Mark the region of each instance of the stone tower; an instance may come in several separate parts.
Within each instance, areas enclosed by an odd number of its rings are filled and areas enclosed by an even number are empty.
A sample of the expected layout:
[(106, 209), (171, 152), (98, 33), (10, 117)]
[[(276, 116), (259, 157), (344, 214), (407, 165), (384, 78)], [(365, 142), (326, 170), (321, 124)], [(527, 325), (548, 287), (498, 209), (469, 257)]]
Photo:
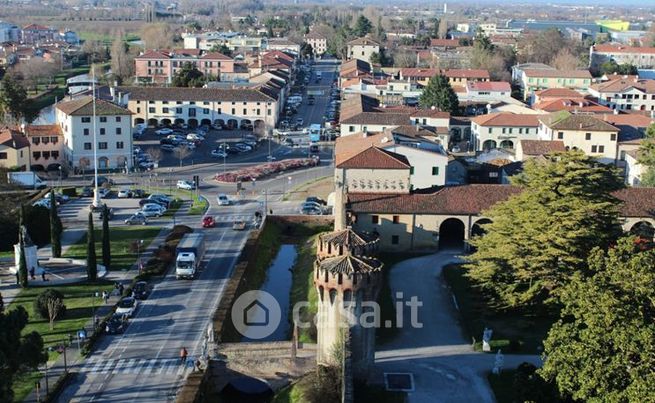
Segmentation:
[(317, 345), (318, 349), (317, 358), (319, 364), (342, 364), (334, 362), (334, 351), (343, 341), (343, 336), (349, 333), (351, 350), (351, 362), (356, 375), (362, 375), (374, 363), (375, 341), (375, 326), (362, 326), (361, 315), (373, 311), (370, 306), (366, 307), (366, 302), (375, 302), (380, 288), (383, 264), (373, 256), (377, 250), (378, 235), (359, 233), (349, 228), (324, 234), (317, 238), (317, 256), (314, 269), (314, 282), (318, 295), (317, 332)]

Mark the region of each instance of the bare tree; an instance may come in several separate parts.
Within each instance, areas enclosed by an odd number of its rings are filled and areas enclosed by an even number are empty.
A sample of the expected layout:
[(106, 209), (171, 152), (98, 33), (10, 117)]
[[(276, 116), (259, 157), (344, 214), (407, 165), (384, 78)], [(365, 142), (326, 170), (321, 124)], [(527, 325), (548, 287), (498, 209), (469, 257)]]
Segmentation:
[(158, 165), (159, 161), (161, 161), (161, 160), (163, 156), (161, 149), (157, 147), (152, 147), (148, 149), (147, 153), (150, 157), (154, 163)]
[(112, 45), (111, 52), (111, 64), (112, 72), (116, 80), (120, 83), (134, 74), (134, 57), (128, 53), (129, 48), (123, 39), (124, 35), (122, 31), (115, 35), (116, 37)]
[(192, 154), (192, 152), (188, 147), (182, 146), (178, 146), (177, 148), (176, 146), (174, 153), (179, 160), (180, 167), (182, 167), (182, 164), (184, 159)]
[(54, 322), (56, 319), (65, 308), (63, 301), (60, 298), (52, 297), (47, 299), (46, 304), (48, 315), (50, 330), (54, 330)]
[(417, 63), (417, 59), (416, 52), (412, 52), (405, 50), (398, 50), (393, 53), (393, 57), (394, 65), (397, 67), (405, 68), (410, 67), (416, 67)]
[(149, 24), (144, 27), (141, 32), (141, 39), (144, 43), (145, 49), (166, 49), (172, 47), (174, 32), (168, 24)]
[(32, 87), (36, 92), (39, 82), (51, 82), (54, 75), (58, 69), (58, 65), (53, 62), (49, 62), (40, 57), (35, 57), (22, 62), (16, 65), (15, 70), (18, 75), (21, 76), (26, 87)]
[(571, 53), (571, 51), (567, 48), (562, 48), (553, 59), (551, 63), (551, 66), (559, 70), (575, 70), (581, 67), (580, 64), (580, 59)]

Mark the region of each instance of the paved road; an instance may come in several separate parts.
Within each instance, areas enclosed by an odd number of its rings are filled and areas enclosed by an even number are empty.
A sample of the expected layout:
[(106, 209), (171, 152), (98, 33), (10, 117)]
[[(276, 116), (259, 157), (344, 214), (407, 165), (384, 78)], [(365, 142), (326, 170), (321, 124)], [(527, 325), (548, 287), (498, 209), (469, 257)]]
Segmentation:
[[(441, 275), (442, 269), (447, 263), (457, 262), (456, 252), (443, 251), (436, 254), (410, 259), (397, 264), (390, 272), (390, 283), (393, 295), (401, 291), (403, 301), (408, 301), (413, 296), (417, 296), (423, 305), (418, 310), (418, 322), (422, 324), (422, 328), (410, 326), (410, 311), (408, 307), (403, 308), (404, 325), (399, 331), (398, 335), (390, 342), (376, 348), (376, 365), (385, 372), (413, 373), (415, 391), (408, 394), (410, 403), (424, 403), (494, 402), (493, 394), (486, 379), (486, 375), (494, 366), (494, 355), (475, 352), (472, 348), (470, 341), (465, 339), (459, 324), (452, 297)], [(505, 368), (514, 368), (525, 361), (540, 364), (539, 356), (527, 355), (505, 355)]]

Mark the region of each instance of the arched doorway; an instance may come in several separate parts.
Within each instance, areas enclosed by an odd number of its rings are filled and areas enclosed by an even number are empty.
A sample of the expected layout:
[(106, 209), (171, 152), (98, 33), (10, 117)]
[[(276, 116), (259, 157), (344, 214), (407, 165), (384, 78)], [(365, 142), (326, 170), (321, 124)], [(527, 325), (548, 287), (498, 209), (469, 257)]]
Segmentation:
[(36, 172), (38, 172), (45, 171), (45, 167), (43, 165), (39, 164), (32, 164), (31, 167), (31, 171)]
[(226, 125), (224, 120), (222, 119), (216, 119), (213, 124), (219, 127), (224, 128)]
[(146, 123), (145, 122), (143, 118), (135, 118), (134, 123), (134, 125), (138, 125)]
[(454, 128), (452, 129), (451, 130), (451, 141), (454, 142), (458, 142), (462, 141), (461, 132), (462, 131), (458, 128)]
[(188, 120), (188, 124), (187, 122), (189, 128), (194, 128), (198, 127), (198, 120), (193, 118)]
[(463, 222), (456, 218), (449, 218), (442, 222), (439, 228), (439, 249), (449, 249), (456, 248), (460, 249), (464, 247), (465, 231), (465, 226)]
[(184, 119), (181, 118), (177, 118), (174, 120), (174, 124), (177, 126), (182, 126), (185, 122), (184, 123)]
[(162, 126), (166, 126), (167, 127), (171, 125), (171, 120), (167, 118), (163, 119), (162, 119), (160, 123)]
[(485, 226), (493, 222), (489, 219), (483, 218), (478, 220), (473, 224), (473, 225), (471, 229), (471, 237), (482, 236), (486, 233)]
[(79, 159), (78, 165), (79, 169), (83, 171), (84, 171), (90, 167), (90, 161), (88, 158), (84, 157), (83, 157)]
[(260, 136), (264, 136), (266, 129), (265, 121), (257, 119), (259, 120), (255, 120), (253, 128), (253, 133)]
[(497, 145), (496, 141), (492, 140), (485, 140), (482, 146), (483, 150), (487, 151), (498, 148), (497, 147)]
[(57, 171), (62, 167), (61, 164), (57, 163), (52, 163), (47, 166), (47, 170), (50, 171)]
[(513, 142), (510, 140), (502, 140), (500, 144), (500, 148), (505, 149), (513, 149)]
[(238, 128), (238, 121), (235, 119), (229, 119), (227, 122), (228, 129), (233, 130), (237, 128)]
[(211, 120), (209, 119), (202, 119), (201, 121), (201, 125), (204, 126), (210, 126), (211, 124)]
[(651, 240), (655, 237), (655, 229), (651, 223), (646, 221), (641, 221), (634, 224), (630, 229), (630, 234), (644, 239)]
[(158, 125), (158, 120), (154, 118), (150, 118), (152, 119), (148, 119), (148, 126), (151, 127), (157, 127)]
[(109, 159), (106, 157), (99, 157), (98, 160), (98, 169), (108, 169), (109, 167)]

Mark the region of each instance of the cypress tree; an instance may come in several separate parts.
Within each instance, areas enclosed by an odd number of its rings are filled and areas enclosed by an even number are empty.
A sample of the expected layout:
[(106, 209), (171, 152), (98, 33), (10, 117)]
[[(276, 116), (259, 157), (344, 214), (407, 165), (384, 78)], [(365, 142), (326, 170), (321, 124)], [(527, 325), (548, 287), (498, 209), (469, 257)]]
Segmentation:
[(453, 114), (457, 112), (459, 108), (459, 104), (458, 97), (445, 76), (440, 74), (430, 78), (419, 99), (420, 106), (426, 108), (436, 107), (445, 112), (449, 112)]
[(103, 264), (108, 271), (111, 264), (111, 259), (110, 238), (108, 218), (109, 214), (109, 208), (105, 205), (103, 208), (102, 238), (101, 240), (102, 244), (102, 258)]
[(51, 244), (52, 256), (56, 258), (61, 257), (61, 230), (58, 217), (58, 212), (56, 206), (56, 200), (55, 196), (54, 191), (50, 191), (50, 202), (51, 206), (50, 211), (50, 222)]
[(87, 242), (87, 275), (88, 281), (93, 282), (97, 280), (97, 261), (95, 247), (95, 240), (93, 222), (93, 217), (92, 212), (89, 212), (88, 219)]
[(25, 253), (24, 246), (23, 228), (25, 211), (24, 210), (24, 205), (21, 205), (20, 209), (19, 226), (19, 265), (18, 269), (19, 281), (19, 285), (24, 288), (28, 288), (28, 272)]

